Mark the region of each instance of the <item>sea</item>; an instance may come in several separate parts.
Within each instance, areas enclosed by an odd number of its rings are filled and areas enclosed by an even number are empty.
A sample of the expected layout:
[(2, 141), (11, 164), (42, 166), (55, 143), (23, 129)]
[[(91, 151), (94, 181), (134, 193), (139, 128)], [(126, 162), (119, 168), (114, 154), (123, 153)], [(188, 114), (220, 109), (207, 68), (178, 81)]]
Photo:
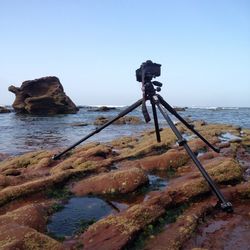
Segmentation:
[[(0, 114), (0, 153), (12, 155), (19, 155), (28, 152), (38, 150), (49, 150), (57, 148), (61, 149), (65, 149), (77, 142), (95, 130), (99, 127), (93, 124), (96, 118), (102, 116), (111, 119), (115, 117), (121, 112), (127, 108), (126, 106), (115, 107), (109, 111), (96, 111), (97, 106), (80, 106), (80, 111), (76, 114), (70, 114), (47, 116), (23, 115), (14, 113), (16, 112)], [(250, 128), (250, 108), (230, 107), (189, 107), (182, 111), (177, 112), (186, 120), (203, 120), (208, 123), (230, 124), (244, 128)], [(112, 124), (92, 136), (84, 143), (96, 141), (97, 142), (107, 142), (119, 137), (136, 135), (146, 130), (150, 130), (154, 129), (153, 117), (149, 106), (148, 109), (152, 119), (149, 123), (145, 123), (142, 113), (141, 108), (138, 108), (127, 115), (140, 117), (143, 123), (136, 125), (129, 124), (119, 125)], [(160, 113), (158, 113), (159, 124), (161, 128), (168, 127), (168, 125)], [(170, 115), (171, 119), (175, 122), (179, 121), (174, 116)]]

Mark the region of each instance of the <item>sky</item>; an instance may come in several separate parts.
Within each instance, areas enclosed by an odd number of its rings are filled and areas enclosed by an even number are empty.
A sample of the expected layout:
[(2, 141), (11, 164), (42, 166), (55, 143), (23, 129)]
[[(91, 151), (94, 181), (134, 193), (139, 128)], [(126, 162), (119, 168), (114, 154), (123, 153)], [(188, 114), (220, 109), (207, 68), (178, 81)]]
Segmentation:
[(161, 64), (161, 76), (154, 80), (164, 83), (160, 93), (171, 106), (201, 106), (250, 107), (250, 0), (153, 0), (24, 0), (0, 0), (0, 104), (12, 104), (14, 100), (14, 94), (8, 91), (8, 86), (13, 85), (20, 87), (22, 82), (46, 76), (57, 76), (60, 80), (67, 95), (78, 105), (129, 105), (142, 97), (141, 84), (135, 79), (135, 70), (140, 67), (141, 63), (148, 60)]

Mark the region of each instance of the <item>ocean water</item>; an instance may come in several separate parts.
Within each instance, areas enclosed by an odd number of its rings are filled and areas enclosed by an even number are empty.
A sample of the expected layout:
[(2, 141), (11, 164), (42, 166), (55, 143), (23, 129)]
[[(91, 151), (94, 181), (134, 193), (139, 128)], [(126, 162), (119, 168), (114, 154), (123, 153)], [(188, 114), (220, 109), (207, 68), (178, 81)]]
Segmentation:
[[(116, 109), (106, 112), (95, 112), (92, 107), (86, 107), (81, 108), (77, 114), (46, 116), (20, 115), (14, 113), (0, 114), (0, 153), (6, 153), (12, 155), (16, 155), (40, 149), (66, 148), (84, 137), (98, 127), (92, 124), (98, 116), (104, 116), (108, 118), (113, 118), (127, 107), (117, 107)], [(195, 120), (203, 120), (209, 123), (215, 123), (230, 124), (246, 128), (250, 128), (250, 108), (187, 108), (186, 111), (177, 112), (184, 118)], [(152, 121), (146, 124), (143, 119), (142, 113), (139, 107), (128, 115), (137, 116), (142, 119), (142, 124), (136, 125), (111, 125), (90, 138), (85, 142), (96, 141), (105, 142), (123, 136), (128, 136), (137, 134), (145, 130), (154, 129), (154, 125)], [(158, 115), (160, 127), (165, 127), (169, 126), (159, 113)], [(85, 126), (75, 126), (80, 123), (88, 124)], [(172, 115), (173, 121), (178, 121)]]

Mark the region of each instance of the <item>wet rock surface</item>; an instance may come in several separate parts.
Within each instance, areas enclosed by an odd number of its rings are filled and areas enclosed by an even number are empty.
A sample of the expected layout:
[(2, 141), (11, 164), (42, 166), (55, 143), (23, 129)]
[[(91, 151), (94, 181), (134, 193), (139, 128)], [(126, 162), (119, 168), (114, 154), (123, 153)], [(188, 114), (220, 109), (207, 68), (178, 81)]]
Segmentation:
[(89, 109), (89, 111), (100, 112), (106, 112), (117, 109), (114, 107), (102, 106), (100, 107)]
[(65, 93), (62, 85), (57, 77), (53, 76), (49, 76), (33, 80), (29, 80), (22, 83), (21, 87), (16, 87), (11, 85), (8, 90), (15, 94), (16, 98), (12, 106), (16, 112), (20, 113), (37, 114), (44, 114), (48, 115), (57, 114), (70, 114), (75, 113), (79, 110), (72, 101)]
[[(137, 124), (141, 124), (142, 122), (143, 121), (139, 118), (135, 116), (124, 116), (126, 117), (122, 117), (115, 121), (113, 124), (117, 125), (126, 124), (132, 124), (136, 125)], [(100, 126), (105, 124), (106, 123), (110, 121), (111, 120), (106, 117), (102, 116), (99, 117), (98, 116), (94, 122), (94, 125)]]
[[(245, 249), (249, 246), (250, 184), (249, 180), (250, 164), (250, 131), (227, 125), (206, 124), (202, 122), (195, 122), (196, 129), (208, 140), (221, 149), (219, 154), (212, 151), (195, 137), (190, 136), (188, 131), (180, 125), (177, 126), (183, 134), (188, 135), (188, 143), (211, 177), (217, 184), (227, 199), (233, 203), (235, 213), (227, 214), (216, 207), (217, 199), (212, 194), (209, 186), (184, 150), (176, 144), (176, 139), (169, 128), (161, 130), (162, 142), (156, 143), (154, 131), (149, 131), (134, 137), (124, 137), (105, 144), (90, 143), (77, 148), (56, 162), (50, 158), (60, 150), (32, 152), (15, 157), (8, 157), (0, 162), (0, 249), (143, 249)], [(67, 218), (66, 224), (63, 218)]]
[(249, 249), (250, 245), (250, 240), (249, 236), (250, 228), (250, 202), (234, 202), (234, 213), (230, 214), (222, 213), (212, 214), (206, 218), (206, 221), (199, 225), (196, 230), (197, 234), (185, 242), (183, 249), (191, 249), (195, 247), (206, 249), (226, 249), (231, 250), (239, 248), (240, 249)]

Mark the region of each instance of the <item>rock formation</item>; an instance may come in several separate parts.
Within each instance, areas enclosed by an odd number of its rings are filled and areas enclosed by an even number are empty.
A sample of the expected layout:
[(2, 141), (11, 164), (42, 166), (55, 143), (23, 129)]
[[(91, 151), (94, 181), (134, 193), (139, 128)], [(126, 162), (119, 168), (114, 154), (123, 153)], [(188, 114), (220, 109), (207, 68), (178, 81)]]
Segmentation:
[(16, 98), (12, 106), (16, 112), (20, 113), (37, 114), (66, 114), (75, 113), (79, 110), (71, 100), (65, 93), (62, 85), (57, 77), (52, 76), (48, 77), (45, 77), (33, 80), (29, 80), (22, 83), (21, 87), (16, 87), (12, 85), (7, 89), (16, 95)]
[[(6, 159), (0, 162), (0, 249), (6, 250), (13, 249), (81, 249), (93, 250), (120, 249), (136, 249), (137, 243), (143, 250), (164, 249), (248, 249), (250, 242), (249, 234), (250, 222), (250, 178), (249, 174), (250, 164), (250, 129), (241, 129), (228, 125), (205, 124), (198, 122), (196, 128), (199, 132), (221, 149), (221, 153), (215, 153), (194, 138), (188, 142), (191, 148), (198, 154), (199, 159), (213, 180), (217, 183), (227, 200), (232, 201), (235, 213), (225, 213), (216, 208), (217, 199), (212, 194), (208, 184), (182, 148), (176, 145), (176, 138), (169, 128), (161, 130), (162, 140), (161, 144), (156, 142), (154, 131), (146, 132), (136, 136), (120, 138), (108, 143), (103, 144), (92, 142), (76, 149), (70, 154), (57, 161), (50, 159), (57, 152), (42, 151), (32, 152)], [(65, 206), (65, 210), (69, 212), (67, 204), (67, 193), (77, 199), (90, 195), (109, 202), (113, 209), (112, 213), (96, 220), (86, 221), (79, 217), (79, 226), (85, 225), (84, 229), (69, 235), (65, 235), (60, 241), (45, 228), (51, 215)], [(154, 189), (149, 181), (153, 174), (160, 177), (164, 174), (167, 183), (166, 187)], [(224, 142), (220, 141), (220, 135), (227, 132), (237, 136), (241, 136), (241, 140)], [(81, 207), (69, 211), (73, 217), (75, 211), (83, 209)], [(179, 127), (182, 133), (188, 133), (186, 129)], [(95, 203), (91, 203), (89, 208), (94, 209)], [(68, 227), (64, 223), (61, 228)]]

